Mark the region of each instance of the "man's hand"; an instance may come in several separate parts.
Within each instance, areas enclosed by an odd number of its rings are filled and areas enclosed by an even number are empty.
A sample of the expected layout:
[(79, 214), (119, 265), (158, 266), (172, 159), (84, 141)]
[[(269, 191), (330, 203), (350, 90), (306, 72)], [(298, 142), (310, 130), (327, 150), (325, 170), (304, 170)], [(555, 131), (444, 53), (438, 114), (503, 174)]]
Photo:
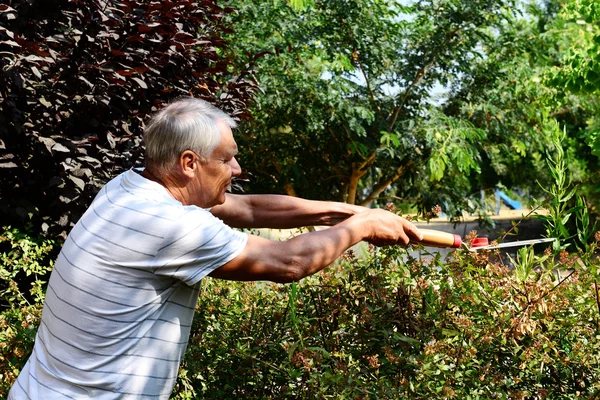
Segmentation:
[(401, 245), (407, 245), (412, 241), (419, 241), (423, 239), (422, 235), (414, 224), (409, 221), (390, 212), (380, 209), (371, 209), (352, 217), (355, 218), (362, 218), (362, 222), (365, 226), (366, 236), (364, 240), (376, 246)]

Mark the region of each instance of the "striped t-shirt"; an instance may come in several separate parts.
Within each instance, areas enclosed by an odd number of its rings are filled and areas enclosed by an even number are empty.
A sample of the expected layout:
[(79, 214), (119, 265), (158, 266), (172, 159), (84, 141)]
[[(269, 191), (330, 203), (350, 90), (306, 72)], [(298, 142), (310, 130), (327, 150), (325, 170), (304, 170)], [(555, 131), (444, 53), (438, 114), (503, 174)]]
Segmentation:
[(109, 182), (99, 193), (88, 210), (71, 231), (62, 249), (50, 278), (42, 317), (33, 352), (9, 394), (9, 400), (26, 399), (168, 399), (176, 381), (179, 366), (187, 344), (201, 279), (238, 255), (247, 243), (247, 235), (233, 230), (206, 210), (193, 206), (184, 206), (170, 196), (164, 187), (130, 170)]

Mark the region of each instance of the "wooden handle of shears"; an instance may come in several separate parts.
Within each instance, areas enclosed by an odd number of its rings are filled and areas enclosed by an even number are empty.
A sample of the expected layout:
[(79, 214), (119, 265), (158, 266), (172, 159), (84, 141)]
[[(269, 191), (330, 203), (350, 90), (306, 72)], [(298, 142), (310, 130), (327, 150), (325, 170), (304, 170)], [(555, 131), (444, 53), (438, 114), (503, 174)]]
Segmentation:
[(456, 248), (460, 247), (462, 243), (462, 239), (459, 235), (447, 232), (440, 231), (436, 230), (426, 229), (418, 229), (423, 235), (423, 240), (417, 242), (425, 246), (437, 247), (442, 248)]

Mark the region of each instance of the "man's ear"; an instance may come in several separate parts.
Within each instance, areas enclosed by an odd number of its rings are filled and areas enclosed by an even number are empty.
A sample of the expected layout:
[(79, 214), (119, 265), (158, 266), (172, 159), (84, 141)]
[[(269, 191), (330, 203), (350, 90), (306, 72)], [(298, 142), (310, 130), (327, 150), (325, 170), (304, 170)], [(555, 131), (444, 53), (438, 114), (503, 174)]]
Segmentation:
[(181, 172), (185, 177), (190, 179), (193, 178), (200, 163), (196, 162), (198, 158), (194, 152), (190, 150), (186, 150), (179, 156), (179, 167)]

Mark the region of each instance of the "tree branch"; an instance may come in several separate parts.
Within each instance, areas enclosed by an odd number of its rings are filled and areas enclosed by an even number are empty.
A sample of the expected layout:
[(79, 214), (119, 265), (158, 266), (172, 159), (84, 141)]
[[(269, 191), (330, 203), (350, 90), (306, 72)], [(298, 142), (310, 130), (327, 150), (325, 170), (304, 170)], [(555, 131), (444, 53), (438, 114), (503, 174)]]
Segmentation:
[(353, 49), (353, 57), (357, 63), (361, 71), (366, 83), (366, 86), (372, 101), (375, 106), (380, 113), (382, 111), (378, 104), (377, 104), (374, 93), (372, 90), (368, 76), (361, 61), (357, 51)]
[[(446, 37), (429, 58), (430, 60), (416, 73), (415, 77), (407, 89), (405, 90), (400, 103), (395, 110), (390, 124), (388, 130), (390, 132), (393, 130), (398, 117), (406, 101), (413, 90), (424, 78), (430, 68), (434, 65), (436, 57), (444, 48), (448, 47), (448, 43), (465, 27), (459, 25), (456, 29), (446, 34)], [(426, 59), (428, 55), (425, 53), (422, 59)]]
[(377, 200), (378, 196), (391, 184), (400, 178), (411, 164), (410, 162), (406, 164), (399, 166), (394, 172), (392, 176), (384, 180), (380, 180), (376, 186), (372, 190), (365, 200), (360, 203), (360, 205), (365, 206), (369, 206), (373, 201)]

